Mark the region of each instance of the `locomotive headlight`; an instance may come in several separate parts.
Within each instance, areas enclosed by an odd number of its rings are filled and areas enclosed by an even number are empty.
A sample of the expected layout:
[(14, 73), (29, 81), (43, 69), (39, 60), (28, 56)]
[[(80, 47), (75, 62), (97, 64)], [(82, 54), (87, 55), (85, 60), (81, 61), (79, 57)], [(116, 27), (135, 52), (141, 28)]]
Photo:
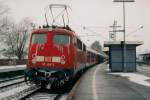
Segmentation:
[(65, 64), (65, 60), (63, 58), (60, 63), (64, 65)]
[(32, 63), (35, 64), (36, 62), (36, 58), (35, 56), (32, 60)]
[(55, 62), (60, 63), (60, 57), (54, 56), (52, 58), (52, 62)]
[(64, 65), (65, 63), (65, 56), (63, 54), (61, 57), (61, 62), (60, 63)]
[(32, 63), (35, 64), (37, 62), (43, 62), (44, 60), (44, 56), (36, 56), (32, 59)]
[(44, 56), (36, 56), (36, 61), (40, 62), (44, 62)]

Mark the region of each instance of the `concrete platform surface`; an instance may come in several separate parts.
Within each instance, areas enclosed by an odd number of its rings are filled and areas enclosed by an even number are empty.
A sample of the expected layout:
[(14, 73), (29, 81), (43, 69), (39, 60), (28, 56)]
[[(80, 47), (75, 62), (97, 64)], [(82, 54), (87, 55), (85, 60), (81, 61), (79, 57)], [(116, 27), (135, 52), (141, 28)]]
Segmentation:
[(75, 90), (72, 97), (72, 100), (150, 100), (150, 79), (148, 76), (144, 76), (144, 75), (138, 72), (132, 73), (112, 73), (107, 70), (108, 69), (106, 64), (101, 64), (89, 69), (81, 78), (81, 80), (79, 84)]

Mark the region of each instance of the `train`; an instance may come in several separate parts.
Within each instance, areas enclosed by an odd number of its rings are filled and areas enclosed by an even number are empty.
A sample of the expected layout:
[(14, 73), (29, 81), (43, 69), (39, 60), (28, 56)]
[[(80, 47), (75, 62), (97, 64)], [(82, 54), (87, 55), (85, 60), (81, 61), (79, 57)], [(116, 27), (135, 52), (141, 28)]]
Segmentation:
[(146, 52), (148, 53), (139, 54), (137, 61), (139, 63), (150, 64), (150, 52)]
[(67, 82), (71, 80), (75, 77), (85, 69), (95, 64), (102, 63), (105, 58), (105, 56), (96, 51), (91, 49), (86, 46), (70, 27), (66, 26), (67, 27), (58, 27), (54, 26), (56, 27), (49, 27), (36, 29), (35, 28), (31, 34), (31, 36), (29, 44), (28, 55), (27, 68), (25, 71), (25, 81), (34, 83), (38, 85), (45, 86), (49, 86), (49, 87), (53, 86), (55, 87), (63, 85)]

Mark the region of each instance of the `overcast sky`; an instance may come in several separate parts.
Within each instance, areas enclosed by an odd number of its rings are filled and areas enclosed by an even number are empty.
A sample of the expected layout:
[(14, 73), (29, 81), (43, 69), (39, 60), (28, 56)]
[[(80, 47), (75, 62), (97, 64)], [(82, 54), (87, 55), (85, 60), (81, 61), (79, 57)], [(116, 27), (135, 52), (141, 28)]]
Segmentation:
[[(65, 4), (69, 5), (72, 9), (73, 10), (69, 11), (70, 17), (70, 25), (72, 29), (76, 31), (78, 35), (95, 34), (101, 34), (97, 36), (95, 36), (81, 37), (84, 42), (88, 45), (94, 41), (97, 40), (101, 42), (101, 44), (109, 38), (109, 31), (112, 30), (108, 27), (113, 24), (114, 19), (118, 21), (118, 25), (123, 25), (123, 20), (122, 3), (115, 3), (111, 0), (0, 0), (2, 3), (6, 5), (11, 9), (9, 15), (13, 17), (15, 21), (18, 21), (25, 17), (30, 17), (33, 21), (33, 22), (38, 24), (39, 25), (45, 24), (44, 14), (45, 12), (44, 8), (48, 6), (50, 4)], [(144, 41), (144, 45), (138, 47), (138, 51), (141, 52), (146, 51), (150, 51), (150, 44), (149, 40), (150, 34), (150, 10), (149, 12), (150, 6), (150, 0), (136, 0), (136, 2), (132, 3), (126, 3), (126, 22), (127, 40), (139, 41)], [(118, 40), (122, 40), (122, 33), (118, 33)], [(87, 30), (82, 29), (83, 25), (87, 27)], [(140, 30), (140, 26), (144, 26), (144, 28)]]

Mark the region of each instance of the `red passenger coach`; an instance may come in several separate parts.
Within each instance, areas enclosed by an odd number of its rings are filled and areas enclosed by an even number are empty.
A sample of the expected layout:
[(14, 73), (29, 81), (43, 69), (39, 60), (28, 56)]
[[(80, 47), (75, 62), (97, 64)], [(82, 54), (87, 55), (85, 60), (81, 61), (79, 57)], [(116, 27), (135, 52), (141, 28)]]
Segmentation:
[(80, 40), (70, 28), (54, 27), (56, 28), (45, 28), (34, 30), (32, 33), (29, 46), (28, 58), (27, 69), (25, 72), (25, 80), (28, 81), (32, 81), (36, 83), (37, 84), (51, 85), (58, 86), (62, 85), (67, 81), (75, 76), (80, 71), (87, 67), (96, 63), (98, 63), (99, 59), (99, 54), (94, 51), (93, 53), (93, 50), (89, 51), (86, 49), (86, 45)]

